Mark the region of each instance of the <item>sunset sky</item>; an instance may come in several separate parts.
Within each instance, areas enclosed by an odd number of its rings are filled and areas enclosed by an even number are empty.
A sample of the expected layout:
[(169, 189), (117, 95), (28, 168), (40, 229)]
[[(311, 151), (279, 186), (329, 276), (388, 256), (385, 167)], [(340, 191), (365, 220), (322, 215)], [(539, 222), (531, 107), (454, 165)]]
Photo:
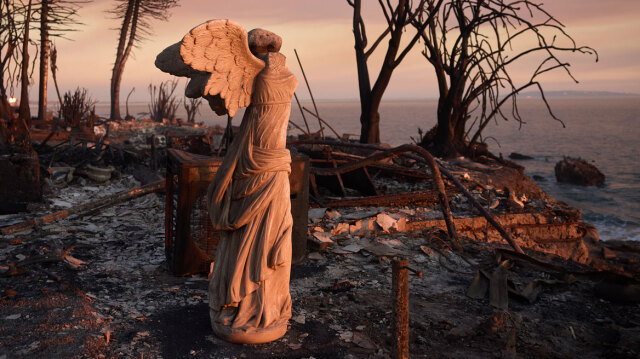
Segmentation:
[[(356, 70), (351, 22), (352, 8), (343, 0), (289, 0), (275, 1), (253, 0), (220, 1), (210, 0), (187, 0), (173, 10), (169, 22), (153, 22), (152, 36), (137, 48), (127, 62), (121, 87), (122, 101), (133, 86), (136, 90), (131, 101), (149, 101), (147, 85), (172, 78), (154, 67), (155, 56), (165, 47), (178, 41), (193, 27), (210, 19), (229, 18), (248, 30), (259, 27), (280, 34), (284, 41), (281, 52), (287, 56), (289, 67), (304, 85), (293, 51), (294, 47), (298, 51), (316, 99), (358, 99)], [(593, 57), (570, 54), (564, 54), (562, 58), (571, 62), (573, 74), (581, 82), (577, 85), (559, 71), (543, 78), (545, 90), (610, 91), (640, 93), (640, 0), (556, 0), (546, 2), (545, 8), (562, 22), (579, 45), (588, 45), (599, 51), (600, 61), (596, 64)], [(85, 24), (69, 35), (71, 40), (55, 39), (58, 50), (59, 83), (62, 91), (71, 90), (78, 86), (87, 88), (92, 97), (103, 103), (109, 101), (109, 83), (120, 21), (112, 18), (104, 12), (115, 5), (112, 0), (96, 0), (80, 9), (80, 20)], [(422, 48), (418, 45), (394, 74), (385, 99), (410, 99), (433, 98), (437, 92), (431, 68), (418, 51)], [(383, 22), (377, 1), (365, 0), (364, 15), (370, 38), (375, 38), (377, 33), (382, 30)], [(32, 101), (37, 95), (37, 70), (31, 90)], [(303, 99), (308, 97), (306, 88), (300, 86), (297, 91)], [(375, 57), (369, 71), (376, 73), (379, 63)], [(532, 69), (523, 66), (512, 71), (525, 73)], [(53, 102), (56, 97), (52, 85), (48, 96)]]

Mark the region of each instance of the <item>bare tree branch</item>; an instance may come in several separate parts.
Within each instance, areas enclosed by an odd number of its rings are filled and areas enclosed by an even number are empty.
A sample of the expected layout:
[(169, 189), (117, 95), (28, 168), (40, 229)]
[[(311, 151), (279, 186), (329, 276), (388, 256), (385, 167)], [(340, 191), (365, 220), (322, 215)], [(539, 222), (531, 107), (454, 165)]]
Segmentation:
[[(539, 80), (540, 76), (551, 71), (563, 70), (571, 80), (577, 81), (569, 69), (570, 63), (559, 58), (563, 53), (575, 53), (594, 56), (598, 60), (597, 53), (592, 47), (578, 46), (562, 24), (533, 0), (447, 0), (429, 20), (428, 26), (424, 27), (412, 21), (424, 44), (423, 55), (434, 69), (440, 94), (438, 105), (438, 123), (431, 136), (425, 136), (421, 144), (425, 147), (430, 147), (439, 155), (450, 155), (468, 151), (479, 138), (488, 123), (496, 119), (514, 119), (521, 125), (525, 123), (519, 111), (517, 97), (524, 90), (531, 87), (537, 88), (551, 117), (561, 122), (552, 112)], [(511, 70), (526, 58), (538, 59), (537, 55), (543, 55), (526, 82), (518, 84), (511, 74)], [(427, 11), (435, 8), (436, 0), (427, 0), (424, 7)], [(520, 50), (532, 36), (535, 43)], [(474, 126), (476, 131), (469, 142), (467, 137)], [(473, 117), (472, 125), (467, 129), (466, 122)], [(502, 109), (510, 103), (510, 113)]]

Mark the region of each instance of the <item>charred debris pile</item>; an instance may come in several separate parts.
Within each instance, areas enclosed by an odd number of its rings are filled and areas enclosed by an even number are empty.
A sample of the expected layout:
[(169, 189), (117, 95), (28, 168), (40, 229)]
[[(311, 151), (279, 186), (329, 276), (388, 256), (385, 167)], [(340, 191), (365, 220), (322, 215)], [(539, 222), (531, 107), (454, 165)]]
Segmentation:
[[(167, 228), (180, 232), (184, 227), (167, 221), (171, 179), (167, 174), (168, 157), (175, 150), (202, 156), (222, 156), (232, 132), (217, 128), (162, 125), (141, 120), (101, 126), (95, 136), (67, 131), (56, 133), (34, 130), (32, 136), (39, 161), (43, 200), (3, 202), (0, 243), (0, 338), (0, 356), (25, 357), (46, 353), (75, 357), (147, 356), (332, 357), (390, 357), (406, 344), (412, 356), (458, 357), (471, 355), (540, 356), (614, 355), (633, 358), (640, 352), (639, 263), (640, 246), (632, 242), (599, 241), (596, 229), (581, 220), (580, 212), (548, 196), (512, 162), (487, 156), (474, 159), (439, 160), (415, 145), (388, 147), (300, 136), (289, 140), (292, 157), (305, 157), (306, 170), (292, 176), (292, 184), (308, 189), (308, 206), (293, 206), (293, 211), (305, 210), (301, 233), (294, 234), (294, 250), (303, 253), (292, 269), (293, 318), (287, 336), (276, 342), (257, 347), (226, 344), (213, 336), (208, 327), (207, 294), (207, 265), (188, 275), (176, 276), (170, 269), (177, 253)], [(190, 201), (189, 231), (196, 253), (215, 261), (215, 246), (207, 248), (195, 237), (208, 228), (200, 222), (203, 209), (195, 195)], [(402, 317), (401, 290), (407, 290), (407, 317)], [(402, 336), (402, 325), (406, 325), (409, 334)]]

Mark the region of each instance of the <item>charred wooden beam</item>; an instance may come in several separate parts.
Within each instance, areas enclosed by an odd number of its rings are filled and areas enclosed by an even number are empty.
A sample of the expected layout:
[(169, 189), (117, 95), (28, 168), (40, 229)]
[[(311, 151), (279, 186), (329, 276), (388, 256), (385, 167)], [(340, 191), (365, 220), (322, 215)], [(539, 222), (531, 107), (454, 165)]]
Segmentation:
[(68, 217), (72, 215), (76, 215), (99, 208), (103, 209), (123, 202), (146, 194), (163, 190), (165, 187), (165, 180), (161, 180), (144, 186), (129, 190), (124, 191), (89, 202), (82, 204), (63, 210), (28, 220), (0, 229), (0, 232), (4, 235), (14, 234)]
[(314, 159), (310, 162), (314, 165), (310, 172), (315, 175), (317, 184), (327, 188), (340, 196), (346, 196), (345, 186), (359, 191), (362, 195), (367, 196), (378, 195), (378, 191), (369, 174), (365, 167), (358, 168), (352, 171), (341, 173), (327, 175), (322, 173), (325, 167), (336, 169), (339, 164), (347, 163), (348, 161), (331, 159)]
[(350, 198), (331, 201), (324, 203), (325, 207), (348, 207), (385, 206), (400, 206), (415, 203), (429, 205), (438, 203), (439, 199), (437, 194), (432, 190), (426, 190), (422, 191), (416, 191), (407, 193), (389, 194), (356, 198)]

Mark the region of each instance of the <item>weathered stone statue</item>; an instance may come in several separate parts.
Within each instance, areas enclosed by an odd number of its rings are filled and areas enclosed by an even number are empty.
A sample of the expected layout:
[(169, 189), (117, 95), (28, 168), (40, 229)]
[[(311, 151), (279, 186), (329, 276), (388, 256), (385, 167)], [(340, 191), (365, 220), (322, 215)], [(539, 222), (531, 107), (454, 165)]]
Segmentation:
[(235, 136), (221, 166), (209, 188), (207, 196), (210, 216), (215, 228), (224, 232), (217, 250), (213, 273), (209, 286), (209, 299), (211, 323), (216, 335), (231, 342), (242, 343), (263, 343), (277, 339), (285, 334), (288, 320), (291, 316), (291, 300), (289, 290), (292, 218), (290, 212), (290, 190), (288, 177), (291, 159), (286, 146), (286, 135), (291, 103), (297, 80), (285, 65), (285, 57), (278, 52), (281, 45), (280, 37), (268, 31), (257, 29), (248, 34), (239, 25), (227, 20), (213, 20), (194, 28), (177, 44), (170, 46), (159, 55), (156, 64), (162, 71), (192, 78), (186, 90), (186, 96), (204, 96), (218, 114), (229, 113), (232, 117), (240, 107), (248, 106), (242, 121), (239, 134)]

